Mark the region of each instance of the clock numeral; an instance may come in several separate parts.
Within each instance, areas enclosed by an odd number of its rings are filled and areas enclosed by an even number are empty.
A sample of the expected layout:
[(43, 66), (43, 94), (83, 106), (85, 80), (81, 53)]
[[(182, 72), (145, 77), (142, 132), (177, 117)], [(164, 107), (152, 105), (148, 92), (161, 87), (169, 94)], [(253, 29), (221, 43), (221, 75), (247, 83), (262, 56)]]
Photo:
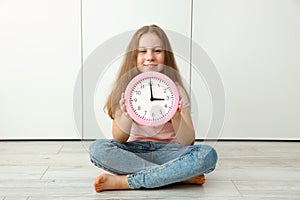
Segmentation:
[(147, 109), (146, 111), (145, 109), (143, 119), (146, 115), (147, 113)]
[(134, 102), (137, 102), (137, 98), (134, 98)]
[(141, 110), (141, 107), (139, 105), (137, 109), (140, 110)]
[(139, 88), (144, 89), (145, 85), (144, 87), (144, 84), (141, 84), (141, 87)]
[(171, 98), (168, 96), (166, 96), (166, 100), (169, 100)]
[(139, 90), (135, 91), (136, 93), (136, 95), (141, 95), (141, 91)]
[(169, 105), (165, 104), (165, 108), (168, 108), (168, 106)]
[(167, 93), (167, 89), (165, 87), (164, 89), (164, 93)]

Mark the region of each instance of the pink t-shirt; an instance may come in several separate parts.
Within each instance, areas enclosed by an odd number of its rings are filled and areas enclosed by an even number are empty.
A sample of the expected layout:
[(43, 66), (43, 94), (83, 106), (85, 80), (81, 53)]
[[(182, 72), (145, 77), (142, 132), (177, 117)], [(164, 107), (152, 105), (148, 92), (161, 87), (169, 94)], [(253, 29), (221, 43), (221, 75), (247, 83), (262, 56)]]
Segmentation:
[[(167, 122), (166, 124), (159, 126), (154, 127), (144, 126), (134, 123), (133, 124), (131, 128), (130, 136), (127, 141), (127, 142), (140, 141), (163, 142), (174, 143), (178, 143), (176, 138), (176, 134), (174, 130), (173, 126), (171, 122)], [(183, 88), (178, 84), (177, 85), (176, 83), (179, 94), (182, 98), (182, 109), (190, 106), (189, 99)]]

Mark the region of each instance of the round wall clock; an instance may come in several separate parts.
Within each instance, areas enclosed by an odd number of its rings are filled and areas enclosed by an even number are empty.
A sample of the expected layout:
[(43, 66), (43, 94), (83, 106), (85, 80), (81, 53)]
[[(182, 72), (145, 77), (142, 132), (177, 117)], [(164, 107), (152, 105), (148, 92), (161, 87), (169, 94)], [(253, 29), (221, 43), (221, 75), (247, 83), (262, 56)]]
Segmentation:
[(138, 75), (131, 80), (127, 86), (125, 93), (125, 103), (127, 111), (130, 117), (137, 123), (141, 125), (152, 126), (158, 126), (170, 121), (177, 111), (178, 107), (179, 98), (179, 94), (176, 86), (174, 82), (167, 76), (161, 73), (157, 72), (145, 72)]

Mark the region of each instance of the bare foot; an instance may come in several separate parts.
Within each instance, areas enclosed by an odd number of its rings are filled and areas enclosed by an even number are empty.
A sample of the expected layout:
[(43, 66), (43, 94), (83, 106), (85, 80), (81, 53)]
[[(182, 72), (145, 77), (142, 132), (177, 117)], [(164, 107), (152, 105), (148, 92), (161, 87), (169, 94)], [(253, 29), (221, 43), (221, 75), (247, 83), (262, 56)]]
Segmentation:
[(97, 177), (94, 183), (94, 188), (96, 192), (101, 192), (107, 190), (111, 190), (126, 189), (130, 189), (129, 185), (128, 185), (126, 176), (122, 176), (105, 174), (101, 174), (101, 175)]
[(191, 184), (196, 184), (203, 185), (205, 182), (205, 176), (202, 174), (197, 176), (182, 182), (182, 183)]

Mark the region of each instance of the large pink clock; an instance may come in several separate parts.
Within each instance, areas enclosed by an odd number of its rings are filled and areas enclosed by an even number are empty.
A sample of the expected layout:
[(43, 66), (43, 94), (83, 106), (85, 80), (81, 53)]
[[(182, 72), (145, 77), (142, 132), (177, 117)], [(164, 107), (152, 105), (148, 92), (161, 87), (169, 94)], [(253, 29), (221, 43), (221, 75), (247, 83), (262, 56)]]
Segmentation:
[(176, 85), (169, 77), (164, 74), (157, 72), (145, 72), (138, 75), (131, 80), (128, 85), (125, 91), (125, 103), (127, 111), (131, 118), (137, 123), (141, 125), (150, 126), (158, 126), (170, 121), (177, 111), (178, 107), (179, 98), (179, 94)]

